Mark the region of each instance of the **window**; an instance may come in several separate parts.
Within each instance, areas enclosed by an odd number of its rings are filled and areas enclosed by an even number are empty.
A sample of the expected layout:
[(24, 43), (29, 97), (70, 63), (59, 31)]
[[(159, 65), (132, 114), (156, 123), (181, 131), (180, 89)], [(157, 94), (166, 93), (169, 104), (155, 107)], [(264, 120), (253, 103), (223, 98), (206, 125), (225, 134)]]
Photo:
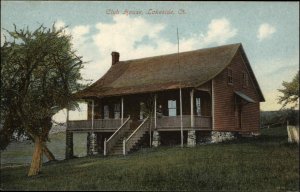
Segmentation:
[(145, 107), (144, 103), (142, 102), (140, 102), (140, 120), (144, 119)]
[(233, 76), (232, 78), (233, 74), (232, 76), (232, 70), (230, 69), (228, 69), (228, 84), (233, 84)]
[(104, 105), (104, 119), (109, 119), (109, 106), (108, 105)]
[(120, 117), (120, 104), (118, 103), (119, 104), (115, 104), (114, 107), (114, 117), (115, 119), (119, 119)]
[(196, 108), (197, 116), (201, 116), (201, 99), (200, 98), (196, 98)]
[(177, 115), (176, 104), (176, 100), (168, 100), (168, 112), (169, 114), (167, 115), (172, 116), (176, 116)]
[(243, 87), (247, 87), (249, 83), (248, 74), (244, 72), (243, 73)]

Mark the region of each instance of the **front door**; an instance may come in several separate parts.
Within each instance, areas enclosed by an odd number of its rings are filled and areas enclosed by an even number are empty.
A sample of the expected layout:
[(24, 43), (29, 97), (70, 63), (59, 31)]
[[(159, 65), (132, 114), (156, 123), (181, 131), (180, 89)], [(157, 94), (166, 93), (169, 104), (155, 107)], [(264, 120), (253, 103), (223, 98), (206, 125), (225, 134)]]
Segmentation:
[(238, 103), (236, 107), (235, 115), (236, 117), (236, 126), (238, 130), (242, 129), (242, 104), (240, 103)]

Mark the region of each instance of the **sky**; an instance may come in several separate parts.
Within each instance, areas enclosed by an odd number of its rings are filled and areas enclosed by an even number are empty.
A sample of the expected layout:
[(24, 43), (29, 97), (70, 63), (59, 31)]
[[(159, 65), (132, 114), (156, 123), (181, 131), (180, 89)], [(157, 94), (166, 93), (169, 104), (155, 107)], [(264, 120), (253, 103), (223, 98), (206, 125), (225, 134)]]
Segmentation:
[[(6, 29), (12, 31), (14, 23), (19, 28), (29, 27), (32, 31), (42, 24), (47, 27), (51, 27), (54, 23), (57, 28), (67, 26), (66, 32), (72, 35), (72, 43), (78, 54), (83, 57), (83, 61), (87, 62), (81, 72), (83, 78), (94, 82), (106, 73), (111, 65), (111, 52), (116, 51), (120, 53), (120, 61), (172, 53), (177, 53), (177, 27), (179, 33), (180, 51), (187, 51), (216, 46), (241, 42), (266, 100), (261, 105), (261, 110), (267, 111), (272, 110), (278, 110), (282, 107), (276, 102), (280, 93), (276, 90), (282, 88), (282, 81), (291, 81), (299, 69), (299, 2), (171, 2), (136, 2), (64, 1), (1, 1), (1, 46)], [(86, 104), (81, 104), (81, 111), (72, 111), (69, 119), (86, 119)], [(64, 121), (66, 112), (61, 111), (53, 117), (58, 121)]]

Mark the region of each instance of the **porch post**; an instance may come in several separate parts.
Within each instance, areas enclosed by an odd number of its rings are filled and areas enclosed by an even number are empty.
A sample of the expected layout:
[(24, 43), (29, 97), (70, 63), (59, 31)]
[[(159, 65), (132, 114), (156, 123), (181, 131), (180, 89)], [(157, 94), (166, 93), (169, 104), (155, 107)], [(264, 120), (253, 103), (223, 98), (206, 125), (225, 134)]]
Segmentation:
[(124, 105), (123, 96), (121, 99), (121, 124), (123, 124), (124, 112)]
[(98, 152), (96, 148), (98, 147), (96, 147), (97, 143), (97, 137), (95, 133), (94, 132), (94, 100), (92, 100), (92, 131), (90, 139), (91, 145), (90, 144), (91, 150), (91, 155), (97, 154)]
[(104, 140), (104, 148), (103, 153), (104, 151), (104, 156), (106, 156), (106, 137)]
[(180, 115), (181, 129), (181, 147), (183, 147), (183, 128), (182, 113), (182, 91), (180, 86)]
[(190, 147), (194, 147), (196, 144), (196, 134), (194, 128), (194, 89), (192, 89), (190, 93), (191, 109), (191, 126), (192, 130), (188, 131), (187, 146)]
[(92, 100), (92, 133), (94, 130), (94, 100)]
[(156, 115), (157, 107), (156, 109), (157, 105), (157, 96), (155, 93), (154, 100), (154, 121), (155, 131), (157, 128), (157, 113)]
[(191, 107), (191, 127), (194, 127), (194, 89), (192, 89), (190, 93)]
[[(157, 129), (157, 124), (156, 120), (157, 114), (156, 115), (157, 107), (157, 94), (155, 94), (154, 97), (154, 131), (158, 130)], [(150, 133), (149, 131), (150, 139), (150, 146), (151, 148), (153, 144), (152, 139), (152, 129), (151, 131), (152, 127), (150, 125)]]
[(212, 96), (211, 94), (212, 100), (212, 127), (211, 127), (213, 131), (215, 128), (215, 116), (214, 118), (215, 114), (215, 105), (214, 107), (215, 103), (215, 98), (214, 85), (214, 81), (212, 78), (211, 85), (211, 90)]
[(66, 145), (65, 158), (67, 159), (71, 159), (73, 156), (73, 133), (68, 130), (69, 116), (69, 111), (70, 110), (66, 109)]

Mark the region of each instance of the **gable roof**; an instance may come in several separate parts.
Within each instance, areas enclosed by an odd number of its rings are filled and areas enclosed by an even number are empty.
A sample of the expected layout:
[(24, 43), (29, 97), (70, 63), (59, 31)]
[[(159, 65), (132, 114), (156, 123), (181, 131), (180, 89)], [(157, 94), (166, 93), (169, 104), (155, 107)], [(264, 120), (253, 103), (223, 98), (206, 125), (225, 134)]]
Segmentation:
[(112, 66), (105, 75), (90, 86), (83, 90), (78, 92), (75, 94), (77, 98), (102, 97), (108, 96), (123, 95), (139, 93), (152, 92), (173, 89), (193, 87), (197, 87), (212, 79), (228, 66), (238, 50), (241, 46), (240, 42), (239, 44), (234, 44), (185, 52), (179, 53), (179, 65), (178, 62), (178, 53), (159, 56), (145, 58), (125, 61), (120, 61)]

